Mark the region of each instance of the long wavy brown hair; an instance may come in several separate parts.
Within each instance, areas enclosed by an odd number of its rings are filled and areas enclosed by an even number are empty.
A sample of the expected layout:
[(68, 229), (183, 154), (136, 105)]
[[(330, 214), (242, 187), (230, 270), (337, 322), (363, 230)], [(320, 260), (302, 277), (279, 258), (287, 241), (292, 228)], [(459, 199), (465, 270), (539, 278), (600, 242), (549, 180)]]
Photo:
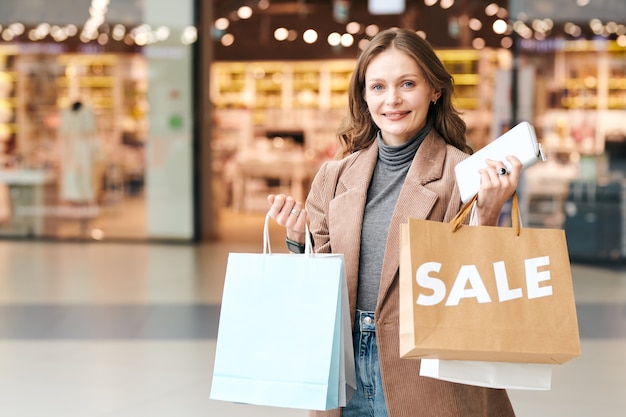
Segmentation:
[(367, 47), (359, 57), (349, 85), (349, 102), (348, 113), (340, 125), (337, 135), (341, 146), (336, 158), (342, 158), (350, 154), (370, 146), (376, 138), (377, 127), (370, 116), (365, 97), (365, 73), (371, 61), (379, 54), (390, 48), (395, 48), (412, 58), (420, 68), (425, 78), (436, 91), (440, 91), (441, 95), (435, 104), (431, 104), (427, 116), (428, 122), (443, 138), (446, 142), (467, 153), (472, 153), (472, 149), (466, 144), (466, 125), (451, 102), (454, 91), (453, 79), (429, 43), (411, 30), (395, 28), (391, 28), (380, 32), (372, 39)]

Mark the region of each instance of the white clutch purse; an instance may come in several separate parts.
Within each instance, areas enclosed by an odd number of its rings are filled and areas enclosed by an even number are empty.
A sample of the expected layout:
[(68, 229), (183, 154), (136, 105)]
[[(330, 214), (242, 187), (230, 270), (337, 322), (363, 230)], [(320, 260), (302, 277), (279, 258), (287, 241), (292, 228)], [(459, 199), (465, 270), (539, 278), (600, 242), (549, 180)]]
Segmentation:
[(486, 167), (486, 159), (501, 161), (506, 165), (508, 171), (511, 169), (510, 163), (506, 160), (506, 156), (512, 155), (518, 158), (521, 162), (523, 166), (523, 170), (545, 159), (541, 146), (537, 141), (535, 131), (533, 126), (527, 122), (522, 122), (517, 125), (463, 161), (456, 165), (455, 169), (456, 179), (459, 186), (462, 201), (465, 203), (478, 193), (480, 185), (480, 179), (479, 170)]

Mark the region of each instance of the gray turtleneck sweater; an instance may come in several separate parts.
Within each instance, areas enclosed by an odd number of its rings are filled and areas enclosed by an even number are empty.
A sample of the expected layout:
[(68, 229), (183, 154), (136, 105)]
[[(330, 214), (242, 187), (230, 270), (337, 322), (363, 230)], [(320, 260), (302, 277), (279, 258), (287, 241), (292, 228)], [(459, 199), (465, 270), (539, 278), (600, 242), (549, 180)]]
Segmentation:
[(369, 188), (364, 214), (361, 235), (357, 305), (357, 309), (367, 311), (374, 311), (376, 306), (381, 276), (383, 260), (390, 222), (399, 195), (408, 171), (420, 145), (430, 130), (430, 126), (426, 125), (413, 139), (400, 146), (388, 146), (383, 142), (380, 131), (377, 138), (379, 151), (378, 159)]

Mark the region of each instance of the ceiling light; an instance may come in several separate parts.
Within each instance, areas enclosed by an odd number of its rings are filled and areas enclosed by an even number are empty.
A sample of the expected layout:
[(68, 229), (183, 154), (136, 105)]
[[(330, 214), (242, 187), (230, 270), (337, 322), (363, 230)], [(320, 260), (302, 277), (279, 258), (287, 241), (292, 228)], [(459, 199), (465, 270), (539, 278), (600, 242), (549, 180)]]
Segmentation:
[(617, 31), (618, 26), (616, 22), (608, 22), (606, 26), (606, 30), (610, 33), (616, 33)]
[(569, 22), (564, 25), (564, 29), (566, 33), (573, 37), (577, 37), (581, 36), (582, 32), (582, 29), (577, 25), (573, 23)]
[(508, 49), (512, 47), (513, 46), (513, 42), (512, 38), (508, 37), (503, 37), (501, 40), (500, 44), (502, 48)]
[(482, 38), (475, 38), (472, 42), (472, 47), (475, 49), (479, 50), (484, 48), (486, 44), (485, 40)]
[(233, 34), (228, 33), (228, 34), (223, 35), (220, 41), (223, 46), (230, 46), (234, 43), (235, 39)]
[(219, 30), (225, 30), (229, 27), (230, 23), (228, 19), (224, 17), (221, 17), (216, 20), (214, 24), (215, 28)]
[(112, 32), (112, 36), (114, 40), (119, 41), (123, 40), (126, 30), (124, 26), (120, 24), (116, 24), (113, 28)]
[(288, 32), (287, 41), (289, 41), (291, 42), (296, 40), (298, 36), (298, 34), (296, 30), (290, 29)]
[(355, 34), (359, 32), (361, 29), (361, 24), (353, 21), (353, 22), (348, 23), (346, 26), (346, 31), (351, 34)]
[(456, 0), (441, 0), (440, 3), (440, 7), (445, 10), (450, 8), (454, 5), (455, 1)]
[(471, 18), (468, 24), (468, 26), (474, 31), (479, 31), (482, 27), (482, 23), (479, 19), (475, 18)]
[(485, 9), (485, 14), (488, 16), (493, 16), (497, 14), (500, 8), (500, 6), (499, 5), (495, 3), (490, 3), (492, 4), (487, 5)]
[(306, 43), (311, 44), (315, 43), (317, 41), (318, 37), (318, 36), (317, 32), (313, 29), (307, 29), (303, 34), (303, 39)]
[(76, 25), (70, 24), (65, 27), (65, 31), (68, 36), (74, 36), (78, 33), (78, 29)]
[(503, 20), (499, 19), (495, 21), (494, 22), (492, 26), (494, 33), (502, 35), (503, 34), (507, 31), (508, 24)]
[(350, 34), (346, 33), (341, 36), (341, 45), (345, 47), (349, 47), (353, 45), (354, 41), (354, 37)]
[(251, 8), (248, 6), (241, 6), (237, 11), (237, 16), (242, 19), (248, 19), (252, 16), (253, 12)]
[(366, 35), (372, 37), (376, 35), (380, 30), (379, 26), (378, 26), (374, 24), (371, 24), (366, 27), (365, 32)]
[(329, 34), (327, 38), (327, 41), (329, 45), (334, 46), (338, 46), (341, 42), (341, 36), (338, 32), (334, 32), (330, 34)]
[[(197, 28), (193, 26), (189, 26), (184, 29), (182, 34), (181, 36), (181, 40), (183, 44), (188, 45), (192, 44), (197, 41)], [(234, 36), (231, 35), (232, 39), (233, 43), (234, 41)], [(228, 46), (230, 45), (225, 45)]]
[(282, 27), (278, 28), (274, 31), (274, 38), (279, 41), (285, 41), (288, 37), (289, 32), (286, 28)]

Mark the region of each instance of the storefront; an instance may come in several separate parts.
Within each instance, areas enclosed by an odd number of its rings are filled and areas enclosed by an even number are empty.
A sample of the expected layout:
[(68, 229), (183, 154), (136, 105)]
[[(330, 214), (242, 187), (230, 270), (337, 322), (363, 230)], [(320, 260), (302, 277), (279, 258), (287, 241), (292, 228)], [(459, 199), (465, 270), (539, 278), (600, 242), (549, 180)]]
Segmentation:
[(193, 45), (197, 38), (194, 17), (194, 2), (190, 0), (170, 4), (154, 0), (135, 2), (60, 0), (47, 5), (28, 1), (0, 5), (0, 178), (3, 220), (0, 226), (0, 236), (14, 238), (148, 239), (189, 240), (194, 239), (193, 152), (193, 113), (192, 109)]
[[(464, 113), (470, 144), (477, 150), (519, 120), (532, 121), (549, 161), (528, 171), (520, 190), (527, 224), (540, 227), (565, 227), (573, 183), (584, 181), (600, 184), (622, 179), (626, 165), (626, 130), (621, 122), (626, 115), (626, 28), (624, 4), (615, 1), (577, 2), (574, 8), (566, 1), (541, 2), (529, 0), (499, 1), (405, 0), (402, 13), (381, 12), (371, 5), (379, 2), (262, 0), (249, 2), (187, 0), (177, 3), (92, 0), (92, 10), (105, 10), (103, 21), (79, 0), (58, 0), (53, 10), (30, 7), (28, 0), (17, 6), (0, 5), (0, 106), (1, 182), (7, 185), (10, 217), (0, 226), (0, 237), (190, 240), (212, 238), (219, 223), (234, 216), (259, 216), (265, 209), (267, 192), (287, 192), (303, 198), (319, 165), (335, 153), (334, 133), (347, 107), (347, 87), (356, 58), (364, 43), (383, 27), (396, 26), (412, 27), (431, 42), (455, 79), (457, 107)], [(63, 122), (77, 100), (94, 115), (95, 130), (87, 200), (68, 196), (66, 187), (78, 167), (69, 164)]]

